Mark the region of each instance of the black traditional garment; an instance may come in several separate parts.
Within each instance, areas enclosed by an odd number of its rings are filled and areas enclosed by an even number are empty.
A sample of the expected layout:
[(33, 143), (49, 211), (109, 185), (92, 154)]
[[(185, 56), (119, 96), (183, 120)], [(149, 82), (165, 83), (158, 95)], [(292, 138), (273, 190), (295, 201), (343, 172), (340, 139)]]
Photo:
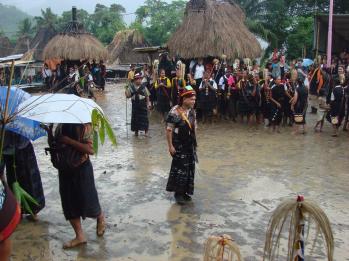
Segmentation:
[(210, 79), (210, 80), (206, 82), (205, 80), (201, 82), (201, 84), (199, 88), (199, 97), (201, 111), (203, 116), (212, 116), (213, 112), (213, 109), (216, 108), (217, 103), (216, 96), (217, 85), (213, 79)]
[(333, 124), (332, 120), (336, 117), (338, 122), (338, 123), (333, 125), (335, 125), (340, 126), (343, 119), (345, 115), (345, 89), (340, 85), (333, 87), (333, 89), (331, 95), (330, 110), (328, 114), (327, 112), (327, 120), (331, 123)]
[(181, 78), (176, 77), (172, 79), (171, 97), (172, 105), (178, 105), (180, 100), (180, 93), (186, 85), (186, 81), (185, 80)]
[(225, 89), (224, 87), (224, 92), (226, 111), (225, 110), (226, 115), (230, 117), (234, 120), (235, 120), (238, 114), (238, 105), (239, 95), (239, 91), (235, 83), (236, 81), (235, 77), (233, 76), (232, 76), (234, 79), (233, 83), (229, 84), (228, 83), (228, 79), (225, 75), (223, 78), (224, 79), (224, 83)]
[[(28, 201), (29, 206), (34, 214), (36, 214), (45, 207), (45, 199), (41, 179), (40, 173), (37, 162), (34, 150), (30, 140), (12, 132), (6, 132), (5, 137), (4, 156), (4, 160), (6, 167), (6, 172), (7, 182), (11, 189), (13, 184), (16, 180), (24, 190), (34, 198), (37, 202), (38, 206)], [(24, 212), (26, 214), (30, 213)]]
[(135, 86), (137, 85), (131, 83), (128, 90), (130, 94), (132, 102), (132, 106), (131, 127), (131, 131), (148, 131), (149, 127), (148, 113), (147, 104), (147, 98), (150, 94), (147, 88), (145, 83), (139, 86)]
[(192, 195), (194, 191), (195, 157), (196, 159), (196, 138), (195, 134), (196, 118), (194, 110), (192, 109), (186, 114), (182, 112), (179, 106), (174, 106), (169, 113), (167, 119), (167, 128), (172, 129), (172, 143), (177, 153), (173, 157), (168, 181), (166, 190), (170, 192), (175, 192), (179, 194), (187, 194)]
[(155, 82), (155, 86), (157, 99), (157, 110), (161, 113), (165, 114), (169, 112), (170, 108), (171, 98), (171, 84), (170, 80), (166, 77), (162, 78), (160, 78)]
[[(271, 91), (271, 97), (276, 101), (282, 106), (283, 105), (285, 94), (285, 86), (282, 84), (276, 84), (276, 83), (272, 86)], [(271, 102), (271, 115), (270, 121), (275, 125), (280, 125), (281, 121), (282, 121), (283, 109), (282, 107), (280, 108), (278, 108), (276, 104), (273, 102)]]
[[(88, 155), (82, 155), (82, 162), (78, 167), (65, 170), (58, 170), (59, 174), (59, 187), (62, 204), (63, 212), (66, 219), (69, 220), (82, 217), (83, 219), (87, 217), (96, 218), (100, 215), (101, 209), (94, 180), (93, 168)], [(83, 143), (92, 143), (92, 130), (91, 126), (87, 124), (83, 125), (79, 124), (64, 124), (59, 126), (56, 128), (61, 128), (61, 134), (69, 137)]]
[(271, 102), (270, 97), (271, 99), (271, 90), (268, 85), (264, 85), (261, 89), (261, 109), (263, 116), (264, 119), (270, 119), (271, 111)]
[(297, 124), (305, 124), (306, 122), (306, 113), (308, 105), (308, 91), (307, 87), (303, 84), (297, 86), (295, 91), (297, 92), (297, 101), (295, 105), (294, 106), (294, 114), (299, 114), (303, 115), (303, 121), (301, 122), (294, 122)]
[[(290, 96), (289, 98), (286, 94), (285, 97), (284, 101), (282, 105), (283, 107), (284, 117), (287, 118), (292, 119), (293, 115), (293, 113), (291, 109)], [(295, 83), (291, 83), (289, 82), (285, 84), (286, 88), (287, 88), (286, 92), (292, 97), (294, 96), (295, 90)], [(293, 122), (293, 120), (290, 121)]]
[(238, 109), (239, 114), (243, 116), (252, 114), (254, 113), (255, 101), (253, 101), (254, 97), (252, 95), (253, 90), (254, 86), (247, 81), (242, 80), (238, 83), (239, 89)]

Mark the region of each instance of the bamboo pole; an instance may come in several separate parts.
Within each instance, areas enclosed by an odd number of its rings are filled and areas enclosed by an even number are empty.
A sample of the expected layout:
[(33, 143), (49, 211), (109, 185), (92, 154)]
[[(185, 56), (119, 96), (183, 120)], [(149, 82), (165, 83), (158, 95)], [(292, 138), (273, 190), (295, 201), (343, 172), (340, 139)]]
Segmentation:
[(8, 105), (9, 101), (10, 93), (11, 86), (14, 72), (14, 60), (12, 60), (10, 75), (7, 92), (6, 97), (5, 106), (2, 111), (3, 111), (3, 113), (1, 123), (1, 128), (0, 147), (0, 162), (2, 162), (3, 158), (3, 150), (5, 134), (5, 127), (8, 122), (8, 118), (9, 118), (7, 114), (8, 112)]

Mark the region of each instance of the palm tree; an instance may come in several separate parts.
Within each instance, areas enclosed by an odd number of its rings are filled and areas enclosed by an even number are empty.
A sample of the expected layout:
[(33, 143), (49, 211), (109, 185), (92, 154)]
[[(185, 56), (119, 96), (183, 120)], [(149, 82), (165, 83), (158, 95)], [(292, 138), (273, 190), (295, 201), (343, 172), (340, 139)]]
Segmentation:
[(33, 34), (34, 30), (33, 25), (31, 19), (27, 18), (26, 18), (20, 22), (18, 26), (18, 36), (22, 36), (26, 35), (27, 36), (31, 36)]
[(56, 29), (55, 27), (57, 23), (58, 18), (57, 15), (52, 12), (51, 8), (46, 8), (46, 10), (41, 9), (41, 16), (37, 16), (33, 18), (36, 20), (36, 27), (37, 29), (41, 27), (51, 27), (55, 29)]

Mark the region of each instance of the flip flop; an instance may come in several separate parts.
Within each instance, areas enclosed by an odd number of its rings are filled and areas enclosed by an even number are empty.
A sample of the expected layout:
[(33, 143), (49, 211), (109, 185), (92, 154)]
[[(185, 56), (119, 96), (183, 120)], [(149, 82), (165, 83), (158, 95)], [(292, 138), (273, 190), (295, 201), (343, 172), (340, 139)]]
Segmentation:
[(87, 244), (87, 241), (80, 241), (76, 239), (72, 239), (74, 240), (69, 241), (65, 243), (64, 242), (63, 249), (69, 249), (77, 247), (83, 245)]
[(103, 220), (99, 222), (97, 221), (96, 233), (98, 237), (99, 236), (100, 237), (104, 235), (106, 228), (105, 220)]

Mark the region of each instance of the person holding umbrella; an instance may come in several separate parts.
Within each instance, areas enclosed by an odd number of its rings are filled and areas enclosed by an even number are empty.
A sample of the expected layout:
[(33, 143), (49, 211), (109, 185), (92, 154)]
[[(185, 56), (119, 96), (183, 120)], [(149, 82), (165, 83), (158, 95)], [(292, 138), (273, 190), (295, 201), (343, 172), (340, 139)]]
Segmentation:
[(91, 124), (58, 124), (53, 136), (53, 124), (46, 128), (48, 135), (48, 142), (50, 147), (51, 159), (54, 166), (58, 169), (59, 179), (59, 187), (63, 211), (65, 218), (69, 221), (75, 232), (75, 238), (63, 244), (63, 249), (70, 249), (88, 243), (82, 227), (81, 220), (87, 217), (97, 219), (97, 223), (96, 230), (97, 236), (103, 236), (105, 231), (105, 219), (100, 205), (94, 180), (93, 167), (91, 162), (89, 156), (94, 154), (92, 138), (93, 134)]

